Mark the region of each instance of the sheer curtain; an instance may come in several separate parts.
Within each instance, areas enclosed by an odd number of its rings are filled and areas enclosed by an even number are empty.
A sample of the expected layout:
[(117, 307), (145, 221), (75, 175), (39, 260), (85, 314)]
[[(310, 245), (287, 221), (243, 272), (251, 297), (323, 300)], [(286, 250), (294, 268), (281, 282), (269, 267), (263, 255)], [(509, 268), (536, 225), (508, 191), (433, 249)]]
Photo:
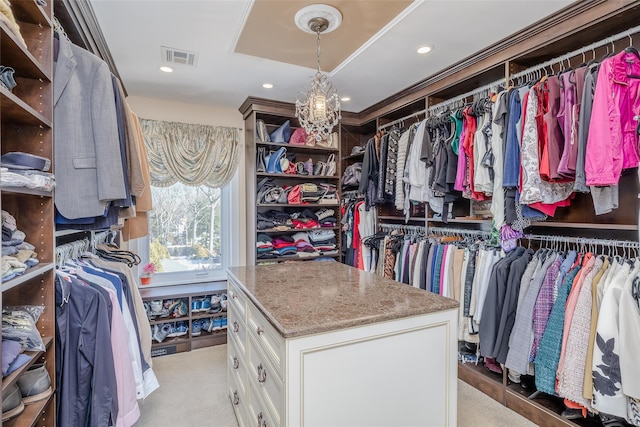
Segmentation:
[(213, 188), (220, 188), (229, 182), (237, 169), (239, 160), (239, 133), (237, 128), (140, 119), (144, 140), (148, 153), (151, 181), (151, 185), (159, 187), (167, 187), (179, 182), (191, 186), (207, 186)]

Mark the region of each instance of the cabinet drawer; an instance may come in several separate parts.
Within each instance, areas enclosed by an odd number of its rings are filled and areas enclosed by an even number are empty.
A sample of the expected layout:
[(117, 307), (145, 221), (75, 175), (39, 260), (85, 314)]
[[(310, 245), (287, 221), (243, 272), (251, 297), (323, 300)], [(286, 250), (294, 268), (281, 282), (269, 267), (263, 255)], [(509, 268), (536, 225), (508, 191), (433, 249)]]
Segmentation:
[(246, 322), (247, 298), (243, 291), (241, 291), (239, 287), (233, 280), (229, 279), (227, 283), (228, 283), (228, 288), (227, 292), (228, 298), (230, 302), (228, 311), (233, 311), (237, 313), (237, 317), (243, 322)]
[(247, 424), (249, 427), (253, 426), (262, 427), (280, 427), (280, 418), (273, 418), (272, 414), (267, 408), (260, 396), (260, 393), (253, 389), (251, 389), (251, 396), (248, 403), (247, 420)]
[(235, 340), (239, 347), (239, 351), (244, 355), (246, 351), (247, 328), (245, 322), (239, 319), (234, 311), (228, 309), (227, 315), (228, 319), (227, 332), (228, 336)]
[(227, 361), (229, 381), (234, 380), (239, 388), (240, 395), (246, 395), (247, 391), (246, 387), (247, 381), (247, 373), (248, 365), (247, 359), (238, 349), (237, 344), (233, 339), (228, 341), (227, 352)]
[(277, 370), (280, 378), (284, 378), (284, 340), (271, 324), (266, 319), (253, 304), (249, 304), (247, 314), (247, 323), (248, 335), (254, 338), (265, 354), (270, 360)]
[(229, 393), (229, 397), (238, 423), (239, 427), (250, 427), (247, 421), (248, 395), (248, 391), (242, 392), (241, 389), (235, 381), (231, 374), (228, 381)]
[(274, 418), (280, 419), (284, 409), (284, 384), (271, 363), (264, 355), (260, 348), (253, 339), (249, 339), (248, 352), (249, 359), (247, 368), (248, 372), (248, 380), (253, 394), (259, 394), (262, 400), (271, 412)]

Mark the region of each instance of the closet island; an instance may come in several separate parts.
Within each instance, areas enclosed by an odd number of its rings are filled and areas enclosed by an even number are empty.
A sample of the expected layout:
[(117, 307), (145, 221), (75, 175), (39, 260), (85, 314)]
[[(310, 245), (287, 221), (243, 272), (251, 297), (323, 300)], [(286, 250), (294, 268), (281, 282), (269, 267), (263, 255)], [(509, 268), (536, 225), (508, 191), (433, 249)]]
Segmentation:
[(294, 426), (362, 425), (373, 426), (404, 425), (456, 426), (457, 398), (457, 302), (453, 300), (338, 263), (326, 261), (229, 268), (228, 284), (228, 377), (229, 393), (239, 425)]

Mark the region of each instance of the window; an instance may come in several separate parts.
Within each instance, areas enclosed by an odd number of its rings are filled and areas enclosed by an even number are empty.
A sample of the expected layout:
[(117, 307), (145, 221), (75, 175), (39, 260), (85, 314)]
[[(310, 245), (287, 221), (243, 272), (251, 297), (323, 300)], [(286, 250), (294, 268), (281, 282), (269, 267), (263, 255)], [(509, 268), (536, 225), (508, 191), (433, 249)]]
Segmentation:
[(212, 273), (223, 268), (224, 251), (222, 230), (223, 218), (223, 190), (210, 188), (205, 186), (192, 187), (179, 183), (166, 187), (151, 187), (154, 207), (149, 216), (149, 259), (159, 269), (154, 282), (172, 282), (179, 277), (181, 281), (212, 280)]

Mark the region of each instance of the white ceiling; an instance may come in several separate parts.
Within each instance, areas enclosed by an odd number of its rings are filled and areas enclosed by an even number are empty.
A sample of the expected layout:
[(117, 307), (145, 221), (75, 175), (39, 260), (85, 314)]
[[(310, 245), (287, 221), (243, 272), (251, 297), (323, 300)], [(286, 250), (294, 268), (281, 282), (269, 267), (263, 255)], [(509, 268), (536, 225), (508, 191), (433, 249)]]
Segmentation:
[[(237, 108), (249, 96), (293, 102), (308, 84), (312, 69), (235, 53), (234, 46), (252, 4), (253, 0), (91, 0), (98, 21), (127, 90), (132, 95), (232, 108)], [(568, 0), (417, 0), (331, 73), (330, 78), (341, 96), (350, 96), (352, 101), (343, 103), (343, 110), (358, 112), (391, 95), (428, 77), (572, 3)], [(161, 64), (160, 45), (199, 52), (197, 68), (174, 64), (174, 73), (162, 73), (158, 68)], [(416, 48), (425, 44), (434, 45), (434, 50), (426, 55), (416, 54)], [(265, 22), (264, 31), (269, 32), (278, 26), (279, 22)], [(275, 85), (273, 89), (261, 88), (266, 81)], [(315, 44), (308, 47), (311, 55), (315, 55)]]

